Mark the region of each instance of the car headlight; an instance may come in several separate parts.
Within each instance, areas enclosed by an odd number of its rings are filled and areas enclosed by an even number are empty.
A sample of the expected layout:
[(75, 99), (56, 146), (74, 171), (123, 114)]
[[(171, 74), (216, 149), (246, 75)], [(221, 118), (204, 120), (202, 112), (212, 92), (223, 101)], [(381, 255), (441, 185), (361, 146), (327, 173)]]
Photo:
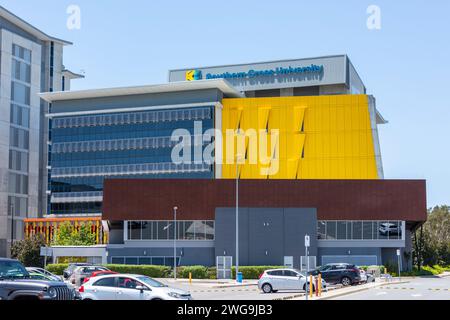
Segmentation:
[(57, 292), (55, 288), (49, 288), (48, 293), (48, 295), (52, 298), (56, 298), (57, 294)]
[(174, 292), (169, 292), (168, 295), (174, 298), (180, 298), (180, 295), (178, 293)]

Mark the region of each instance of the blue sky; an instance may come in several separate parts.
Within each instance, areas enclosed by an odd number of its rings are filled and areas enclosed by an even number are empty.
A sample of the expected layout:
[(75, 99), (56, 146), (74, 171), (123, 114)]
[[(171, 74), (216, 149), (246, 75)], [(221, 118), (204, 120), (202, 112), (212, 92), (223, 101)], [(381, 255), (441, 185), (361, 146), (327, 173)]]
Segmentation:
[[(371, 93), (377, 98), (378, 109), (390, 123), (379, 127), (385, 176), (390, 179), (415, 178), (427, 180), (428, 206), (450, 203), (450, 100), (448, 96), (450, 89), (450, 40), (450, 0), (422, 1), (418, 0), (402, 1), (361, 0), (327, 1), (241, 1), (181, 1), (39, 0), (2, 0), (1, 5), (51, 35), (71, 41), (75, 44), (65, 48), (65, 66), (76, 72), (85, 71), (86, 79), (73, 82), (73, 89), (160, 83), (167, 82), (167, 69), (195, 66), (241, 63), (347, 53)], [(381, 30), (370, 30), (366, 27), (367, 7), (373, 3), (381, 8)], [(81, 30), (69, 30), (66, 26), (68, 15), (65, 10), (73, 3), (81, 8)]]

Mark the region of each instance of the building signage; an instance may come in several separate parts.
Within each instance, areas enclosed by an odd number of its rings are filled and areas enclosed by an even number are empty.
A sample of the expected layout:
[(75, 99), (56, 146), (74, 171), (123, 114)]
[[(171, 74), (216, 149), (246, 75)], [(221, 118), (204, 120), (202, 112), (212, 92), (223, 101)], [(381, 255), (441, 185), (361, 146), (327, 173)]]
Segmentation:
[[(310, 64), (312, 65), (301, 67), (279, 67), (272, 69), (257, 70), (251, 69), (247, 71), (237, 72), (227, 72), (215, 74), (213, 73), (207, 73), (205, 77), (207, 79), (216, 79), (220, 78), (227, 79), (235, 79), (254, 78), (264, 76), (292, 75), (298, 74), (313, 73), (319, 74), (323, 73), (324, 69), (324, 65), (320, 65)], [(201, 70), (188, 70), (185, 74), (185, 81), (201, 80), (203, 78)]]

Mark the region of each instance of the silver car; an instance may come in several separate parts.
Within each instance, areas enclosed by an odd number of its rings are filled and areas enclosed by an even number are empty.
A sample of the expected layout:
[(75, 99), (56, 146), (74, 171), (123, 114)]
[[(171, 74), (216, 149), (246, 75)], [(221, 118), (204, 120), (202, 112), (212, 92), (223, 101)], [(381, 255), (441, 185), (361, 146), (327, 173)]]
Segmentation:
[(70, 284), (75, 285), (73, 286), (78, 287), (84, 282), (85, 278), (87, 278), (91, 277), (92, 273), (98, 271), (109, 271), (109, 269), (105, 267), (101, 266), (98, 266), (92, 265), (90, 266), (80, 266), (76, 267), (69, 279)]
[(169, 287), (166, 285), (147, 276), (130, 274), (112, 274), (92, 278), (86, 282), (79, 288), (79, 292), (83, 300), (192, 300), (191, 293), (178, 289)]
[[(296, 269), (273, 269), (269, 270), (266, 270), (260, 277), (258, 281), (258, 288), (266, 293), (276, 292), (280, 290), (295, 290), (297, 291), (302, 290), (306, 291), (306, 285), (309, 285), (309, 275), (307, 281), (305, 274)], [(326, 291), (327, 286), (325, 281), (322, 278), (322, 289)], [(313, 291), (315, 291), (315, 281), (315, 277), (313, 277)]]

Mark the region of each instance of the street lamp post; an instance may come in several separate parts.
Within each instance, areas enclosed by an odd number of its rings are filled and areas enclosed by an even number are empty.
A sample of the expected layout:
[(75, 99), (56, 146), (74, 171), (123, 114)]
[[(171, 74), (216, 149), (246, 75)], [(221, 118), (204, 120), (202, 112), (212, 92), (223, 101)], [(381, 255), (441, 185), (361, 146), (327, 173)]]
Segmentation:
[(239, 211), (238, 207), (239, 201), (239, 176), (238, 163), (239, 159), (237, 155), (236, 157), (236, 221), (235, 226), (236, 224), (236, 231), (235, 229), (236, 235), (236, 281), (238, 281), (239, 263), (239, 233), (238, 235), (239, 229)]
[(177, 278), (176, 272), (177, 274), (176, 267), (177, 266), (176, 259), (176, 246), (177, 228), (177, 215), (176, 217), (178, 207), (175, 206), (173, 209), (174, 211), (174, 280), (178, 279)]
[(12, 249), (14, 238), (14, 205), (12, 201), (12, 199), (10, 204), (11, 222), (11, 245), (10, 250), (12, 255)]

